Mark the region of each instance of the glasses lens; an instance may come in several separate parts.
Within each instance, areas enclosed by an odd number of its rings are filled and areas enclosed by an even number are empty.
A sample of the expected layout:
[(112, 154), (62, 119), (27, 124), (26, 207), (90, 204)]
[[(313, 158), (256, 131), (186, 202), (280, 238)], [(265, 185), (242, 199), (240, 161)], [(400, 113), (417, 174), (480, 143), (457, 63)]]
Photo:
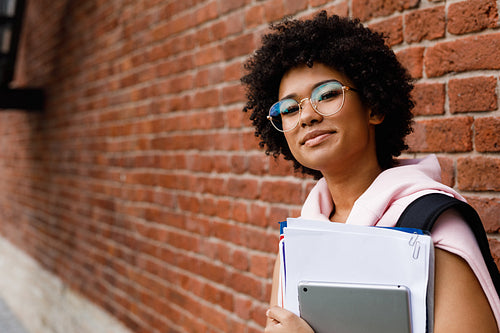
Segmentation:
[(336, 81), (331, 81), (321, 85), (314, 89), (311, 95), (311, 101), (315, 107), (318, 112), (323, 115), (332, 115), (338, 112), (342, 108), (344, 99), (344, 92), (341, 83)]
[(274, 104), (270, 109), (269, 115), (271, 121), (276, 128), (281, 131), (287, 131), (293, 129), (296, 125), (298, 121), (299, 117), (299, 112), (300, 108), (298, 102), (292, 99), (284, 99)]

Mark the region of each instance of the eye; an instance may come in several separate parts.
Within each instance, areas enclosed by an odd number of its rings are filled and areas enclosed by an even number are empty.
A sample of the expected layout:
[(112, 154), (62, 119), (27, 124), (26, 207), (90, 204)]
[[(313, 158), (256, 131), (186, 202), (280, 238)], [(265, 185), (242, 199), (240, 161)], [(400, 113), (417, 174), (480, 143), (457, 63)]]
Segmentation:
[(279, 110), (281, 115), (290, 115), (295, 113), (299, 111), (300, 108), (298, 104), (295, 100), (291, 99), (286, 99), (279, 102), (280, 104)]
[(342, 85), (336, 81), (332, 81), (321, 85), (314, 90), (311, 97), (315, 102), (327, 102), (335, 99), (342, 95)]

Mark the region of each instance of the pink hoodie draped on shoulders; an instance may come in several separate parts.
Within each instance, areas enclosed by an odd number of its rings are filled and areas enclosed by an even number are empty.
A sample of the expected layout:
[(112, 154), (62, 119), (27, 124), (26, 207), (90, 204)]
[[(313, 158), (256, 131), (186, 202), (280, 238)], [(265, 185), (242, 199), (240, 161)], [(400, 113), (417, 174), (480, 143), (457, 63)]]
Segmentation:
[[(378, 176), (370, 186), (356, 201), (346, 222), (348, 224), (394, 227), (403, 210), (414, 200), (426, 194), (440, 192), (454, 197), (460, 200), (466, 201), (461, 195), (451, 188), (441, 183), (441, 170), (436, 155), (430, 155), (424, 159), (402, 160), (398, 166), (384, 171)], [(432, 233), (433, 242), (436, 247), (453, 253), (463, 258), (469, 265), (477, 277), (490, 303), (499, 327), (500, 327), (500, 300), (492, 282), (490, 276), (472, 232), (464, 221), (457, 213), (450, 211), (443, 214), (438, 220)], [(315, 185), (308, 196), (302, 208), (301, 214), (302, 218), (328, 221), (334, 206), (326, 181), (323, 177)]]

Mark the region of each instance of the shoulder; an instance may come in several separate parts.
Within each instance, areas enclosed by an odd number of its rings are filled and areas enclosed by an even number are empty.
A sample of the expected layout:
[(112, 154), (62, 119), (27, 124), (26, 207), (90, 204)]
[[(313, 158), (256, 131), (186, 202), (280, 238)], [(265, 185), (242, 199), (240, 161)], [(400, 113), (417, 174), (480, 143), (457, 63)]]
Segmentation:
[[(498, 332), (497, 325), (491, 303), (494, 299), (498, 302), (498, 296), (493, 293), (494, 288), (490, 288), (491, 280), (486, 279), (489, 275), (480, 250), (473, 233), (464, 219), (457, 211), (451, 209), (446, 211), (438, 218), (432, 232), (432, 236), (436, 249), (435, 292), (435, 315), (436, 333), (443, 332), (465, 332), (469, 331)], [(480, 330), (477, 326), (478, 322), (483, 325)]]
[(496, 321), (494, 315), (487, 298), (476, 276), (468, 264), (460, 257), (447, 251), (440, 249), (436, 249), (435, 289), (435, 333), (448, 332), (470, 332), (474, 331), (487, 332), (498, 332)]

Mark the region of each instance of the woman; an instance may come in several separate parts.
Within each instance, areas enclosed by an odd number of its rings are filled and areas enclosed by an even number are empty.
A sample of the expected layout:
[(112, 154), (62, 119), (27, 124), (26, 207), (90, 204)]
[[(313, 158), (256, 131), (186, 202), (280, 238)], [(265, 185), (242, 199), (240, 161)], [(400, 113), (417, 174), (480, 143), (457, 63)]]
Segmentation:
[[(284, 158), (293, 162), (295, 169), (320, 179), (309, 195), (302, 209), (302, 217), (336, 222), (368, 225), (393, 226), (406, 206), (418, 197), (431, 192), (444, 192), (464, 200), (454, 190), (439, 183), (440, 168), (434, 155), (419, 161), (399, 161), (395, 159), (406, 147), (403, 139), (411, 132), (412, 108), (410, 78), (380, 35), (362, 26), (359, 21), (320, 13), (310, 20), (286, 20), (271, 27), (272, 32), (263, 37), (263, 45), (250, 57), (245, 67), (248, 73), (241, 79), (247, 90), (248, 101), (244, 110), (252, 112), (250, 117), (266, 153), (276, 156), (283, 154)], [(433, 230), (432, 238), (436, 248), (435, 303), (435, 332), (498, 332), (497, 326), (500, 321), (500, 303), (477, 245), (468, 227), (457, 213), (449, 210), (440, 217)], [(279, 273), (279, 257), (275, 266), (270, 308), (267, 312), (266, 332), (312, 332), (310, 326), (296, 315), (277, 306), (277, 280)]]

